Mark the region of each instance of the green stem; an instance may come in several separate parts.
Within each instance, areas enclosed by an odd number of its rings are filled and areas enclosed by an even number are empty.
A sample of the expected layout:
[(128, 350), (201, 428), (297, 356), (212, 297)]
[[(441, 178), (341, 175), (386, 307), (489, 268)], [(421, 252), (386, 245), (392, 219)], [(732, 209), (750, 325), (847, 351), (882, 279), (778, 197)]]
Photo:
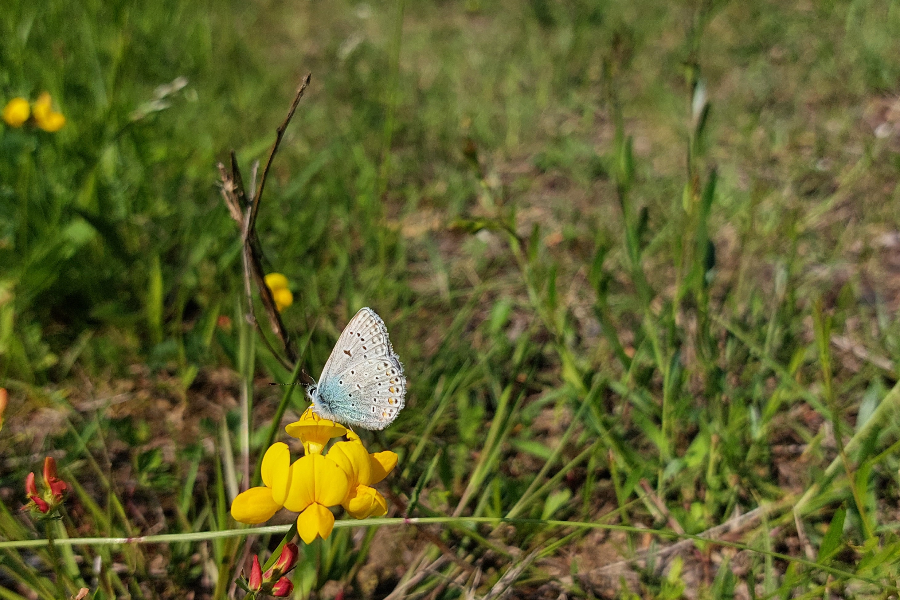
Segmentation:
[[(646, 528), (593, 522), (494, 517), (418, 517), (414, 518), (372, 518), (361, 521), (343, 520), (335, 523), (335, 528), (447, 524), (469, 523), (495, 526), (505, 523), (515, 525), (541, 525), (557, 528), (601, 529), (645, 535), (650, 534), (669, 539), (693, 540), (705, 544), (742, 550), (807, 567), (811, 569), (843, 578), (866, 582), (894, 593), (900, 592), (900, 588), (874, 578), (864, 577), (842, 569), (817, 563), (811, 560), (767, 550), (761, 550), (750, 545), (692, 534), (680, 533), (668, 530), (650, 530)], [(246, 528), (186, 534), (169, 534), (123, 538), (67, 538), (54, 541), (58, 545), (109, 545), (186, 542), (235, 537), (248, 535), (283, 534), (291, 529), (292, 525), (278, 525), (250, 529)], [(0, 541), (0, 549), (38, 547), (47, 546), (50, 540)], [(795, 505), (793, 499), (787, 498), (774, 505), (766, 504), (762, 507), (767, 514), (789, 510)]]
[(55, 538), (53, 529), (53, 525), (50, 519), (44, 519), (44, 527), (47, 545), (50, 556), (50, 562), (56, 576), (55, 580), (58, 596), (61, 598), (66, 598), (66, 592), (63, 580), (64, 576), (61, 567), (61, 560), (54, 540)]

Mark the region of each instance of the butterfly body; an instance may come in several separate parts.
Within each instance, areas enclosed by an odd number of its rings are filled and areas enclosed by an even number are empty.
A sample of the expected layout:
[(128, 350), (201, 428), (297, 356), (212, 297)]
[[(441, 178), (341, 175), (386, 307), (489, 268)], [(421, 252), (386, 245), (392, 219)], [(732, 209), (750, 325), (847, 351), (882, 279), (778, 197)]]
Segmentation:
[(380, 317), (370, 308), (363, 308), (355, 315), (344, 329), (324, 367), (318, 384), (310, 387), (307, 392), (315, 411), (319, 416), (349, 425), (374, 430), (381, 430), (391, 423), (405, 404), (406, 381), (404, 377), (402, 365), (389, 340), (386, 326)]

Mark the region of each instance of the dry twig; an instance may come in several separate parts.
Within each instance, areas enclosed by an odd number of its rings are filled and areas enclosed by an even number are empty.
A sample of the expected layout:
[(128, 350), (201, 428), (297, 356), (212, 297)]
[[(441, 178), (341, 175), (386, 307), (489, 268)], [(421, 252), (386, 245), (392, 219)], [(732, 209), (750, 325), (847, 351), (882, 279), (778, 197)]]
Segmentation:
[[(266, 181), (273, 161), (285, 132), (310, 81), (311, 74), (307, 74), (299, 87), (286, 117), (276, 132), (276, 139), (272, 147), (257, 188), (249, 203), (234, 151), (231, 152), (230, 173), (222, 163), (218, 164), (222, 183), (221, 192), (226, 205), (233, 219), (241, 226), (242, 256), (245, 291), (248, 301), (247, 319), (259, 331), (264, 342), (286, 368), (291, 369), (298, 359), (293, 343), (281, 319), (270, 290), (265, 283), (263, 265), (263, 255), (255, 229), (256, 222)], [(253, 309), (251, 279), (256, 286), (273, 331), (281, 340), (287, 360), (283, 359), (272, 347), (260, 328)], [(256, 167), (254, 167), (253, 178), (255, 185)], [(304, 378), (309, 379), (308, 375), (304, 372)]]

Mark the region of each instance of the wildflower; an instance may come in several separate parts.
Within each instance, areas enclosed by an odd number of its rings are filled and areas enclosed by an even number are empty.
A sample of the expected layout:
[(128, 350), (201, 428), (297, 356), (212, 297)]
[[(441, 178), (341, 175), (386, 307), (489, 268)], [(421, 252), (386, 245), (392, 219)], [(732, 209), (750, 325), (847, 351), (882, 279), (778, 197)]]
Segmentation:
[(358, 519), (384, 516), (387, 512), (387, 503), (383, 496), (371, 486), (383, 480), (396, 465), (398, 460), (397, 454), (390, 451), (369, 454), (356, 434), (352, 432), (348, 435), (350, 441), (336, 443), (329, 451), (328, 457), (339, 465), (348, 476), (350, 483), (348, 495), (341, 504), (350, 515)]
[(273, 586), (271, 590), (271, 594), (276, 597), (288, 597), (293, 591), (293, 585), (287, 577), (281, 577)]
[[(357, 435), (342, 425), (321, 417), (309, 407), (298, 420), (286, 427), (287, 433), (303, 442), (305, 456), (292, 463), (288, 446), (280, 442), (272, 445), (263, 457), (261, 473), (264, 485), (250, 489), (237, 496), (232, 505), (232, 516), (238, 521), (251, 524), (261, 523), (271, 518), (281, 507), (299, 513), (297, 520), (298, 534), (308, 545), (318, 537), (327, 538), (333, 529), (335, 520), (330, 507), (341, 505), (351, 516), (360, 519), (387, 514), (387, 501), (372, 486), (384, 479), (397, 464), (398, 458), (394, 452), (388, 451), (369, 454)], [(326, 453), (325, 449), (331, 439), (344, 436), (349, 440), (336, 442)]]
[(296, 564), (299, 554), (299, 550), (296, 544), (292, 543), (287, 543), (282, 549), (281, 553), (275, 563), (264, 575), (264, 580), (269, 581), (276, 579), (286, 574), (292, 570)]
[(30, 472), (26, 478), (25, 486), (27, 495), (30, 501), (30, 505), (25, 507), (37, 508), (41, 512), (45, 514), (49, 512), (50, 508), (49, 504), (39, 495), (35, 481), (35, 476), (33, 472)]
[(248, 588), (252, 591), (258, 592), (262, 590), (262, 570), (259, 562), (258, 555), (253, 555), (250, 576), (248, 580)]
[(270, 290), (276, 305), (277, 310), (281, 312), (293, 303), (293, 295), (289, 288), (289, 283), (286, 277), (279, 273), (271, 273), (265, 276), (265, 283)]
[(301, 416), (299, 420), (286, 426), (285, 430), (290, 436), (301, 440), (306, 454), (321, 454), (331, 438), (341, 437), (348, 434), (348, 429), (344, 426), (331, 420), (320, 417), (310, 406)]
[(25, 98), (17, 97), (9, 101), (4, 108), (2, 112), (2, 119), (11, 127), (17, 128), (22, 126), (26, 122), (30, 115), (30, 107), (28, 102)]
[(296, 544), (290, 543), (284, 546), (280, 555), (273, 567), (263, 573), (257, 555), (253, 556), (250, 573), (247, 584), (249, 590), (258, 594), (270, 594), (276, 597), (286, 597), (293, 591), (293, 585), (288, 578), (283, 576), (294, 568), (299, 553)]
[(43, 470), (44, 492), (40, 494), (37, 488), (33, 471), (26, 478), (25, 486), (29, 504), (24, 508), (36, 509), (40, 512), (46, 514), (50, 512), (61, 504), (67, 484), (58, 477), (55, 460), (51, 457), (46, 457)]
[(38, 127), (48, 132), (55, 132), (62, 128), (65, 124), (66, 118), (60, 113), (52, 110), (52, 99), (49, 92), (43, 92), (34, 103), (32, 111), (35, 122)]
[(340, 505), (349, 491), (349, 482), (346, 474), (341, 468), (321, 454), (308, 454), (291, 464), (287, 445), (279, 442), (270, 447), (263, 459), (262, 472), (264, 487), (256, 487), (239, 494), (232, 504), (232, 515), (237, 521), (253, 524), (264, 522), (273, 516), (282, 507), (299, 514), (297, 521), (300, 536), (308, 545), (318, 537), (327, 538), (333, 529), (334, 517), (328, 507)]

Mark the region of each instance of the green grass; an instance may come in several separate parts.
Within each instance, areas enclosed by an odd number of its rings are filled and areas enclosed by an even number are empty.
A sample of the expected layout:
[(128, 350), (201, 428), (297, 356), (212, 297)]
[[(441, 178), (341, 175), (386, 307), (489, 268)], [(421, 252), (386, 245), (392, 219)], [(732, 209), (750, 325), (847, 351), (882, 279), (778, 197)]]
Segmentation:
[[(215, 164), (235, 148), (246, 182), (256, 160), (263, 161), (303, 74), (313, 79), (275, 159), (257, 225), (268, 269), (288, 276), (296, 301), (283, 315), (308, 372), (317, 376), (343, 326), (360, 306), (373, 306), (385, 320), (410, 381), (406, 408), (385, 434), (363, 436), (370, 448), (391, 448), (401, 463), (382, 485), (394, 517), (452, 517), (444, 523), (336, 529), (330, 540), (309, 545), (295, 577), (296, 597), (384, 597), (399, 586), (415, 598), (488, 597), (511, 585), (515, 597), (725, 598), (890, 597), (897, 595), (898, 373), (900, 285), (896, 275), (898, 176), (897, 39), (900, 11), (895, 3), (612, 3), (484, 0), (463, 2), (305, 3), (13, 4), (0, 25), (0, 101), (50, 91), (68, 124), (55, 135), (27, 127), (0, 131), (0, 379), (12, 398), (0, 434), (0, 542), (42, 538), (46, 532), (19, 513), (25, 475), (52, 454), (73, 488), (55, 536), (103, 537), (224, 531), (243, 453), (239, 401), (243, 385), (252, 393), (251, 465), (262, 451), (283, 390), (266, 383), (290, 377), (243, 323), (240, 239), (219, 194)], [(89, 586), (93, 598), (224, 597), (245, 556), (242, 538), (136, 545), (59, 546), (59, 551), (0, 547), (0, 598), (57, 598)], [(282, 536), (267, 534), (253, 541), (253, 553), (273, 550)], [(188, 83), (164, 97), (157, 88), (181, 77)], [(304, 400), (294, 393), (286, 419), (298, 415)]]

